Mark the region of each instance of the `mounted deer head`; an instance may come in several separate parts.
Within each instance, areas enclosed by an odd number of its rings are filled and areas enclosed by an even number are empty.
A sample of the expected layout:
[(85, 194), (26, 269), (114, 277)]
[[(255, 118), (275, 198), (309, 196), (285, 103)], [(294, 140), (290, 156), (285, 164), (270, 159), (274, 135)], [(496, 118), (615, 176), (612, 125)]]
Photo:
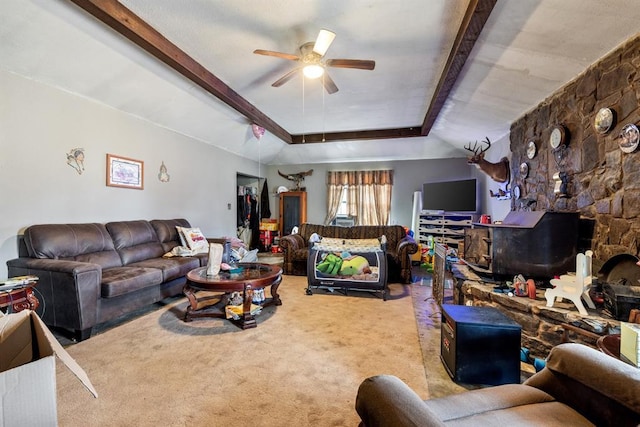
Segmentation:
[(492, 163), (484, 160), (484, 153), (490, 148), (491, 143), (487, 136), (483, 142), (486, 146), (484, 147), (479, 145), (477, 140), (472, 148), (470, 143), (463, 148), (475, 154), (467, 159), (469, 164), (474, 164), (485, 173), (491, 177), (495, 181), (501, 183), (508, 182), (510, 177), (509, 161), (505, 156), (497, 163)]

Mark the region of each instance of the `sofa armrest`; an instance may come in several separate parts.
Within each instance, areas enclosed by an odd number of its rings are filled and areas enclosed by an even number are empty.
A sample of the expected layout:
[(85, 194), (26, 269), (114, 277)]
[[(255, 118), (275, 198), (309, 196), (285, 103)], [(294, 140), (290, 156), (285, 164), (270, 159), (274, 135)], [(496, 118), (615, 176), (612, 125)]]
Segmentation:
[(283, 254), (283, 274), (294, 274), (295, 270), (294, 265), (294, 254), (297, 250), (306, 248), (308, 244), (299, 234), (292, 234), (284, 236), (280, 240), (279, 245), (282, 250)]
[(285, 251), (289, 250), (294, 251), (308, 246), (308, 242), (303, 239), (301, 235), (297, 234), (292, 234), (284, 236), (280, 240), (280, 247)]
[(634, 367), (585, 345), (574, 343), (565, 343), (554, 347), (547, 358), (545, 368), (527, 380), (525, 384), (541, 389), (551, 395), (559, 401), (570, 406), (597, 425), (640, 425), (640, 369)]
[(97, 307), (100, 296), (102, 273), (102, 267), (98, 264), (65, 260), (26, 258), (18, 258), (7, 261), (8, 272), (9, 276), (34, 275), (39, 278), (36, 288), (36, 294), (41, 300), (42, 318), (47, 325), (69, 329), (76, 331), (90, 330), (97, 322)]
[(22, 268), (45, 271), (74, 274), (79, 274), (90, 271), (99, 271), (101, 275), (102, 269), (100, 265), (92, 263), (66, 260), (52, 259), (26, 258), (18, 258), (7, 261), (7, 266), (9, 269)]
[(399, 258), (406, 257), (410, 258), (410, 255), (415, 254), (418, 250), (417, 244), (414, 239), (410, 236), (406, 236), (399, 241), (397, 247), (396, 251)]
[(379, 375), (365, 379), (359, 387), (356, 399), (356, 409), (362, 421), (361, 425), (366, 427), (407, 426), (444, 426), (445, 424), (427, 407), (422, 399), (407, 385), (397, 377), (390, 375)]
[(418, 247), (415, 241), (412, 237), (408, 235), (398, 241), (396, 248), (391, 248), (388, 252), (393, 260), (396, 262), (399, 267), (400, 279), (405, 283), (411, 283), (412, 278), (411, 269), (411, 254), (418, 252)]

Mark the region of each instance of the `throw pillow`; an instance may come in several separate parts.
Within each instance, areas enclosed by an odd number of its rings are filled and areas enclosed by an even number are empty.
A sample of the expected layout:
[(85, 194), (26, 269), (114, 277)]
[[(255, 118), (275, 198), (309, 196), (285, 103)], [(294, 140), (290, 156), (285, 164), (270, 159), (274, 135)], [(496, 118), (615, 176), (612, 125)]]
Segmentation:
[(186, 246), (192, 250), (198, 253), (208, 253), (209, 249), (209, 243), (206, 238), (202, 233), (200, 229), (196, 227), (194, 228), (190, 228), (180, 227), (185, 240)]
[(185, 239), (182, 229), (184, 228), (180, 226), (176, 226), (177, 233), (180, 241), (180, 246), (186, 247), (188, 246)]

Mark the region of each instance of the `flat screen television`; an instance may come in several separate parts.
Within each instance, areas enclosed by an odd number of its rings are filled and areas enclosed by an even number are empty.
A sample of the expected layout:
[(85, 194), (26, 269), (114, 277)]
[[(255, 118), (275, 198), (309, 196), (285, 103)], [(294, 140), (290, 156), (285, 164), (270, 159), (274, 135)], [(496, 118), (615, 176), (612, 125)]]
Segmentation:
[(465, 179), (461, 180), (424, 183), (422, 191), (422, 209), (430, 211), (461, 212), (477, 212), (477, 179)]

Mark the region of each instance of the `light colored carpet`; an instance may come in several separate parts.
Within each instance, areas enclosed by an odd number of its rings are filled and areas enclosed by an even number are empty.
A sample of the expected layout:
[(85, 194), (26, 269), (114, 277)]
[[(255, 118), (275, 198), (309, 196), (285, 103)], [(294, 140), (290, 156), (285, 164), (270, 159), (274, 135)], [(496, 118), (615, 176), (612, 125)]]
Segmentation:
[(332, 426), (356, 426), (359, 421), (354, 405), (358, 386), (365, 377), (384, 373), (399, 376), (423, 398), (430, 397), (409, 286), (390, 284), (391, 296), (386, 302), (366, 292), (348, 296), (317, 291), (311, 296), (305, 294), (306, 277), (285, 276), (279, 290), (284, 305), (265, 309), (257, 318), (258, 328), (243, 331), (224, 319), (198, 319), (188, 324), (181, 321), (187, 302), (181, 297), (168, 305), (99, 334), (85, 341), (66, 348), (87, 372), (99, 394), (97, 399), (93, 398), (61, 363), (57, 363), (58, 399), (58, 417), (61, 426)]

